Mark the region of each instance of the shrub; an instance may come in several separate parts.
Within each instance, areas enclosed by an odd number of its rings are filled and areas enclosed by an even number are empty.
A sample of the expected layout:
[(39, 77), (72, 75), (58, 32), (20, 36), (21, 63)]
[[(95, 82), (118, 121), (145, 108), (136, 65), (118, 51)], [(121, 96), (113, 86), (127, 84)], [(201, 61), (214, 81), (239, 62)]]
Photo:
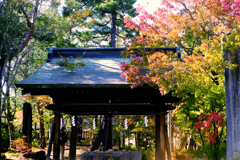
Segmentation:
[(9, 148), (10, 149), (17, 152), (21, 152), (23, 155), (24, 156), (28, 155), (28, 153), (32, 151), (32, 147), (31, 144), (27, 143), (24, 141), (24, 137), (22, 138), (20, 138), (11, 142), (11, 146), (13, 147)]

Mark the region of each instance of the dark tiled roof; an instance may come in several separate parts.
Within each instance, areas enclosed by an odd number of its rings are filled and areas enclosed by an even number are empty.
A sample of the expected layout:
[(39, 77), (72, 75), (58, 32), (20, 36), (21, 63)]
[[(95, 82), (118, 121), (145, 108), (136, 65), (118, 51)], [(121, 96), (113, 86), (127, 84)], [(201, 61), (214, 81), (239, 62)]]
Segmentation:
[[(120, 88), (124, 88), (129, 87), (130, 84), (128, 83), (120, 76), (122, 73), (120, 69), (121, 62), (126, 62), (131, 59), (129, 58), (124, 59), (121, 55), (122, 48), (91, 48), (87, 49), (79, 48), (49, 48), (48, 60), (40, 66), (36, 72), (32, 75), (26, 79), (16, 84), (17, 87), (26, 88), (89, 88)], [(55, 63), (60, 60), (59, 55), (66, 57), (72, 56), (73, 57), (82, 56), (82, 61), (87, 65), (83, 67), (76, 67), (71, 70), (69, 70), (62, 66)], [(160, 48), (160, 49), (176, 51), (176, 47), (172, 48)], [(77, 58), (72, 58), (73, 62)]]

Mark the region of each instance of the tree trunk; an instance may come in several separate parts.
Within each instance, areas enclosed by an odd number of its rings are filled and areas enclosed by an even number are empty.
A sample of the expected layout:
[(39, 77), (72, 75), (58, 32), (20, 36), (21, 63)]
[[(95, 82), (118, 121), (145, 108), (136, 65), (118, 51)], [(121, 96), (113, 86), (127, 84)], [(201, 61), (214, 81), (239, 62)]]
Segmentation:
[(116, 43), (115, 39), (116, 35), (116, 23), (117, 19), (116, 14), (113, 13), (112, 16), (112, 21), (111, 32), (111, 36), (110, 47), (116, 47)]
[[(227, 159), (230, 160), (236, 159), (240, 160), (240, 107), (240, 71), (239, 66), (232, 70), (230, 69), (225, 68), (225, 83), (226, 111), (226, 115), (227, 135)], [(225, 51), (225, 56), (227, 60), (229, 60), (233, 58), (233, 63), (240, 65), (240, 55), (239, 51), (235, 53), (230, 53), (229, 51)]]
[(1, 125), (2, 125), (1, 121), (2, 111), (2, 102), (1, 104), (2, 100), (2, 80), (4, 67), (3, 69), (4, 65), (4, 63), (5, 61), (3, 57), (2, 58), (3, 59), (0, 59), (0, 158), (1, 156), (2, 141), (2, 128), (1, 130), (2, 126)]
[(46, 143), (45, 132), (44, 126), (43, 113), (41, 110), (41, 109), (38, 105), (37, 107), (38, 113), (40, 117), (39, 118), (39, 123), (40, 127), (39, 131), (40, 135), (40, 146), (42, 149), (46, 147)]
[[(14, 127), (12, 123), (13, 119), (12, 112), (9, 110), (11, 110), (10, 103), (10, 94), (11, 93), (7, 92), (5, 99), (5, 104), (3, 104), (7, 110), (6, 116), (7, 115), (8, 126), (9, 138), (10, 146), (11, 148), (12, 135), (11, 131), (15, 132), (14, 131)], [(7, 86), (8, 88), (8, 92), (10, 89), (10, 88), (11, 87)]]
[(167, 125), (165, 125), (164, 136), (165, 141), (163, 142), (165, 142), (165, 146), (167, 153), (168, 160), (171, 160), (171, 154), (170, 143), (167, 130)]

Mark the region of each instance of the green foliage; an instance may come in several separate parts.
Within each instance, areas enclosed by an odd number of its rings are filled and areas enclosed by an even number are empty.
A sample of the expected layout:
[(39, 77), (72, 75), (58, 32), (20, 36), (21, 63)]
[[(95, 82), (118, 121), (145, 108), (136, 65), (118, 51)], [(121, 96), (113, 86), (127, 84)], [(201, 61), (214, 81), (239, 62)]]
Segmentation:
[(153, 157), (155, 157), (154, 152), (150, 150), (143, 149), (139, 150), (142, 152), (142, 160), (153, 160)]
[[(121, 67), (124, 72), (122, 75), (128, 82), (133, 84), (133, 87), (142, 85), (147, 83), (159, 89), (162, 95), (169, 93), (181, 98), (181, 102), (172, 105), (177, 108), (173, 112), (173, 126), (178, 129), (177, 135), (181, 131), (181, 137), (191, 136), (198, 145), (204, 145), (208, 142), (208, 138), (201, 138), (197, 130), (194, 130), (194, 124), (198, 121), (198, 117), (203, 113), (207, 114), (213, 112), (221, 113), (225, 111), (225, 102), (224, 79), (223, 69), (230, 67), (225, 62), (222, 50), (232, 48), (236, 49), (235, 45), (238, 43), (237, 36), (233, 35), (236, 31), (238, 27), (231, 17), (228, 20), (224, 19), (228, 24), (233, 23), (236, 28), (223, 25), (226, 22), (220, 22), (214, 26), (210, 26), (212, 19), (207, 18), (214, 17), (212, 8), (209, 10), (208, 6), (214, 6), (220, 9), (221, 7), (217, 5), (219, 1), (192, 1), (184, 1), (166, 0), (162, 3), (164, 7), (159, 7), (155, 13), (151, 14), (147, 13), (142, 7), (137, 8), (141, 14), (141, 18), (137, 21), (133, 19), (125, 19), (126, 25), (131, 29), (139, 29), (141, 34), (132, 41), (130, 47), (123, 52), (123, 56), (132, 56), (133, 59), (127, 64), (122, 63)], [(173, 60), (172, 54), (157, 52), (147, 52), (142, 48), (147, 47), (155, 48), (162, 45), (162, 47), (171, 46), (182, 47), (181, 60)], [(136, 49), (141, 49), (138, 53), (141, 57), (132, 52)], [(214, 15), (216, 19), (221, 19), (219, 14), (221, 11)], [(228, 30), (229, 36), (222, 31)], [(232, 65), (233, 69), (237, 65)], [(225, 139), (225, 133), (222, 138)], [(218, 131), (215, 126), (216, 133)], [(204, 23), (204, 27), (201, 25)]]
[(21, 156), (20, 152), (8, 151), (10, 152), (5, 153), (6, 157), (20, 157)]
[[(0, 64), (5, 67), (1, 72), (1, 79), (3, 78), (4, 87), (9, 84), (9, 93), (11, 90), (11, 96), (8, 96), (8, 93), (4, 93), (1, 84), (0, 92), (1, 90), (0, 99), (0, 113), (4, 112), (6, 113), (10, 128), (10, 134), (7, 127), (2, 128), (2, 132), (1, 148), (9, 148), (9, 139), (16, 139), (21, 136), (22, 128), (22, 107), (23, 101), (19, 95), (21, 95), (20, 90), (15, 88), (14, 83), (18, 82), (28, 77), (46, 60), (47, 56), (46, 46), (75, 47), (75, 45), (66, 37), (69, 30), (69, 23), (61, 16), (56, 16), (56, 10), (53, 6), (57, 3), (52, 4), (49, 9), (43, 8), (40, 9), (35, 5), (38, 0), (28, 1), (7, 1), (1, 1), (0, 12), (0, 45), (2, 46), (0, 52)], [(43, 116), (47, 132), (49, 127), (51, 118), (51, 111), (47, 111)], [(23, 12), (23, 10), (25, 10), (30, 22), (34, 24), (33, 31), (29, 25), (28, 21)], [(37, 123), (37, 113), (33, 111), (33, 124)], [(38, 14), (34, 14), (34, 9), (38, 10)], [(41, 6), (42, 1), (38, 3)], [(29, 41), (25, 40), (29, 37)], [(36, 106), (32, 106), (36, 108)]]
[(194, 157), (201, 158), (207, 158), (209, 160), (220, 160), (222, 158), (226, 159), (226, 143), (222, 143), (218, 145), (213, 146), (215, 145), (207, 145), (198, 147), (198, 149), (196, 150), (191, 150), (191, 152), (196, 156)]
[(7, 124), (3, 123), (2, 122), (0, 127), (1, 127), (2, 134), (1, 141), (0, 146), (1, 144), (0, 149), (0, 150), (4, 151), (8, 150), (8, 148), (10, 144), (8, 136), (9, 135), (7, 127)]
[[(45, 49), (47, 47), (69, 48), (77, 47), (75, 46), (77, 45), (74, 41), (74, 36), (76, 35), (71, 35), (71, 30), (72, 26), (71, 26), (70, 22), (63, 17), (59, 15), (55, 16), (52, 15), (55, 14), (50, 11), (46, 11), (48, 12), (42, 14), (42, 15), (38, 20), (37, 26), (45, 26), (45, 27), (47, 31), (46, 33), (36, 37), (41, 43), (40, 42), (39, 46), (41, 49)], [(46, 27), (46, 24), (50, 24), (48, 25)]]
[(39, 146), (40, 142), (40, 141), (36, 139), (33, 139), (32, 143), (32, 147), (36, 148), (40, 148), (40, 144)]
[(81, 60), (82, 57), (79, 56), (75, 59), (73, 59), (72, 55), (71, 57), (67, 57), (67, 58), (60, 55), (60, 57), (62, 60), (57, 61), (56, 64), (60, 65), (58, 66), (63, 66), (67, 69), (70, 70), (75, 68), (76, 67), (84, 67), (86, 64), (83, 62)]
[(127, 151), (133, 151), (134, 149), (132, 144), (128, 144), (130, 145), (125, 145), (124, 147), (126, 152)]
[(189, 153), (186, 149), (178, 149), (173, 152), (173, 156), (177, 157), (175, 158), (178, 159), (188, 159), (185, 157), (188, 157)]
[(142, 153), (142, 160), (153, 160), (153, 159), (155, 156), (155, 152), (154, 151), (149, 149), (145, 149), (145, 147), (139, 148), (134, 148), (134, 146), (130, 144), (131, 145), (125, 145), (125, 151), (141, 151)]
[[(2, 46), (0, 52), (0, 61), (2, 57), (3, 58), (7, 58), (7, 54), (8, 55), (11, 57), (10, 60), (13, 56), (13, 53), (11, 53), (10, 48), (16, 52), (18, 51), (18, 48), (21, 43), (22, 42), (17, 39), (21, 39), (23, 35), (24, 36), (27, 29), (27, 27), (26, 25), (22, 25), (21, 21), (24, 21), (24, 16), (19, 16), (21, 15), (19, 12), (20, 7), (17, 2), (9, 1), (2, 1), (5, 3), (1, 3), (0, 12), (0, 45)], [(25, 3), (23, 5), (25, 8), (27, 4)]]
[[(106, 45), (112, 47), (117, 46), (117, 47), (121, 46), (125, 46), (126, 44), (125, 40), (128, 39), (133, 38), (133, 36), (137, 34), (137, 32), (125, 28), (124, 23), (124, 17), (127, 15), (131, 17), (136, 17), (136, 9), (132, 6), (137, 0), (95, 0), (91, 1), (85, 0), (66, 0), (66, 7), (64, 7), (63, 16), (71, 20), (72, 26), (81, 27), (72, 33), (76, 37), (80, 43), (80, 45), (86, 47), (99, 46), (101, 47)], [(115, 40), (113, 41), (117, 44), (110, 44), (111, 40)]]
[(87, 134), (85, 138), (85, 140), (80, 140), (80, 142), (81, 144), (90, 146), (95, 139), (98, 132), (99, 128), (97, 128), (94, 130), (91, 128), (89, 132)]

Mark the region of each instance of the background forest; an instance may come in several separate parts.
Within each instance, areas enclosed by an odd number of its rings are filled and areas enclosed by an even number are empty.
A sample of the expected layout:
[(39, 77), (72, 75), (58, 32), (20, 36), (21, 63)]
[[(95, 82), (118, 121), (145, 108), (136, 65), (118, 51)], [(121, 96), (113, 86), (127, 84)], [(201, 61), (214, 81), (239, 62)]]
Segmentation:
[[(132, 61), (127, 64), (123, 62), (121, 68), (123, 72), (122, 76), (135, 87), (142, 85), (146, 83), (158, 89), (162, 95), (173, 91), (174, 95), (181, 98), (181, 103), (171, 104), (175, 109), (171, 111), (171, 139), (172, 153), (177, 157), (185, 156), (189, 154), (204, 158), (217, 160), (226, 156), (226, 127), (225, 123), (226, 115), (224, 80), (224, 68), (233, 69), (237, 67), (232, 57), (224, 58), (224, 51), (237, 52), (239, 45), (239, 2), (210, 0), (184, 0), (180, 1), (172, 0), (163, 0), (156, 12), (152, 14), (148, 13), (140, 6), (136, 9), (132, 6), (137, 0), (65, 0), (64, 7), (59, 0), (1, 0), (0, 5), (0, 85), (0, 148), (2, 153), (10, 149), (15, 141), (22, 138), (22, 110), (24, 102), (31, 103), (33, 108), (33, 145), (44, 149), (49, 139), (49, 134), (53, 121), (53, 111), (46, 110), (44, 106), (54, 103), (49, 96), (39, 96), (21, 95), (21, 89), (15, 87), (15, 83), (27, 78), (47, 59), (48, 47), (70, 48), (107, 47), (127, 47), (122, 56), (131, 56)], [(154, 116), (132, 116), (116, 116), (117, 121), (114, 125), (114, 145), (122, 149), (142, 150), (147, 159), (154, 155), (155, 144), (154, 140), (155, 134), (155, 123)], [(100, 125), (100, 117), (81, 117), (82, 121), (81, 127), (90, 128), (87, 137), (81, 143), (85, 145), (90, 145)], [(154, 51), (155, 47), (178, 47), (181, 51), (181, 58), (177, 59), (177, 55), (170, 53), (166, 54)], [(62, 123), (70, 130), (72, 116), (68, 115), (62, 115)], [(133, 135), (136, 140), (136, 145), (125, 145), (125, 139), (130, 139)], [(153, 48), (150, 52), (145, 51), (144, 46)], [(138, 49), (138, 55), (133, 53), (131, 49)], [(94, 122), (96, 127), (92, 127)]]

